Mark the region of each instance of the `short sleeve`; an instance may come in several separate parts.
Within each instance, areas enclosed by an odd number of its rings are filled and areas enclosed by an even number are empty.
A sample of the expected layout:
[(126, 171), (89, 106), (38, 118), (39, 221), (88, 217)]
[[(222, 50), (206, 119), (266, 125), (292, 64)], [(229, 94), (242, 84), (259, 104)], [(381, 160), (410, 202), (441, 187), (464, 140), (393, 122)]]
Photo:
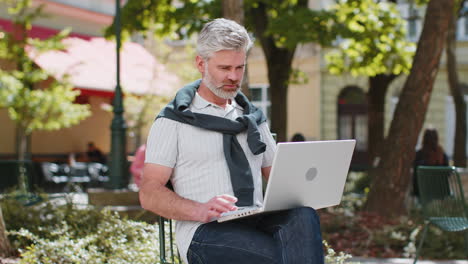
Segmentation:
[(268, 167), (272, 166), (273, 161), (276, 150), (276, 142), (273, 137), (267, 122), (263, 122), (259, 127), (260, 134), (263, 141), (266, 145), (266, 149), (263, 155), (262, 168)]
[(177, 160), (178, 149), (177, 144), (177, 132), (179, 124), (178, 122), (165, 118), (158, 118), (152, 125), (148, 135), (145, 159), (145, 163), (152, 163), (174, 168)]

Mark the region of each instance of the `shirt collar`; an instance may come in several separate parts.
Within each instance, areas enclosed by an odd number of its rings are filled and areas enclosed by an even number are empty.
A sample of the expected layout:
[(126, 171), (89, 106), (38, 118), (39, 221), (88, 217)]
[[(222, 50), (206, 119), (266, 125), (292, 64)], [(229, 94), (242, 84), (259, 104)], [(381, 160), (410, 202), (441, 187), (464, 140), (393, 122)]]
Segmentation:
[[(200, 96), (198, 92), (197, 91), (193, 100), (192, 101), (192, 106), (199, 110), (210, 106), (216, 107), (220, 107), (208, 101), (201, 96)], [(243, 109), (233, 98), (231, 101), (231, 106), (234, 108), (241, 110), (243, 110)]]
[(195, 96), (192, 101), (192, 105), (197, 109), (201, 109), (205, 108), (209, 106), (212, 106), (213, 104), (206, 100), (202, 97), (200, 96), (198, 92), (196, 92)]
[(238, 104), (237, 103), (233, 98), (231, 101), (231, 103), (232, 107), (240, 110), (243, 110), (243, 107)]

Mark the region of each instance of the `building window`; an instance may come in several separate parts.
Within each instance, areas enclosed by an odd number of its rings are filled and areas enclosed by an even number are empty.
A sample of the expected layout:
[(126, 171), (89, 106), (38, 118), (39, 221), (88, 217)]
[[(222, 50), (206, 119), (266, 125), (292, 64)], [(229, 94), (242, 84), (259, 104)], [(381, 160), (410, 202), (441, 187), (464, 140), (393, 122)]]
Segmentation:
[(420, 16), (421, 16), (421, 10), (417, 8), (417, 6), (411, 1), (398, 1), (401, 3), (398, 3), (397, 7), (400, 13), (401, 17), (407, 21), (406, 28), (407, 26), (407, 37), (409, 41), (416, 41), (418, 40), (421, 29), (421, 22), (422, 20)]
[(367, 105), (365, 93), (358, 86), (348, 86), (343, 89), (340, 94), (338, 100), (338, 131), (339, 139), (348, 139), (353, 138), (357, 140), (355, 149), (365, 151), (367, 150)]
[(463, 17), (464, 23), (464, 37), (467, 38), (468, 38), (468, 15), (466, 15)]
[(461, 23), (459, 27), (462, 31), (460, 37), (461, 40), (468, 40), (468, 2), (465, 1), (465, 4), (462, 13), (464, 14), (463, 17), (460, 17), (460, 23)]
[(262, 110), (263, 113), (267, 116), (268, 122), (270, 121), (271, 113), (271, 105), (270, 96), (268, 91), (269, 86), (265, 84), (260, 84), (262, 85), (250, 85), (249, 89), (251, 97), (251, 102), (257, 107)]
[(413, 4), (409, 4), (408, 17), (408, 36), (410, 40), (415, 41), (418, 39), (419, 35), (419, 24), (420, 22), (418, 10), (415, 8)]
[(366, 166), (368, 163), (368, 129), (367, 103), (366, 95), (362, 89), (356, 86), (346, 86), (340, 93), (337, 101), (338, 119), (338, 139), (356, 139), (356, 144), (355, 151), (353, 155), (352, 166), (357, 168), (358, 167)]
[(460, 17), (458, 18), (457, 25), (457, 40), (464, 41), (468, 41), (468, 2), (465, 1), (464, 6), (460, 11)]

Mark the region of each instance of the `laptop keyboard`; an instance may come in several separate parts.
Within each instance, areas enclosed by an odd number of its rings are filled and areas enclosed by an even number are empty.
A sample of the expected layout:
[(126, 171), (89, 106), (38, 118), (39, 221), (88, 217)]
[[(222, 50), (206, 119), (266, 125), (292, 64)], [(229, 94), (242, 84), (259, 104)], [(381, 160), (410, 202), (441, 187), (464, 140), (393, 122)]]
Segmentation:
[(259, 209), (259, 207), (254, 206), (250, 206), (248, 207), (241, 207), (234, 211), (232, 211), (226, 212), (221, 214), (221, 217), (236, 215), (242, 216), (243, 214), (248, 215), (249, 212)]

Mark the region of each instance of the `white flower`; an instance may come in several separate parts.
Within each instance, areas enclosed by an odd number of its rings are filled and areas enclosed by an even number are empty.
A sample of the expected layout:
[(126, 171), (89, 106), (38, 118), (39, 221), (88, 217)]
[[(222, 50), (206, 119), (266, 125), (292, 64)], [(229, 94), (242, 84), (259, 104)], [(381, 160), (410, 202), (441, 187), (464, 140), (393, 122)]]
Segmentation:
[(414, 243), (415, 242), (411, 242), (406, 246), (405, 246), (403, 250), (404, 250), (403, 256), (407, 258), (411, 258), (415, 256), (416, 251), (416, 247)]
[(414, 229), (411, 233), (410, 235), (410, 239), (411, 241), (415, 241), (418, 234), (420, 230), (419, 226), (418, 228)]
[(391, 238), (394, 239), (402, 241), (405, 241), (407, 239), (406, 236), (404, 236), (401, 232), (397, 232), (393, 231), (390, 235)]

